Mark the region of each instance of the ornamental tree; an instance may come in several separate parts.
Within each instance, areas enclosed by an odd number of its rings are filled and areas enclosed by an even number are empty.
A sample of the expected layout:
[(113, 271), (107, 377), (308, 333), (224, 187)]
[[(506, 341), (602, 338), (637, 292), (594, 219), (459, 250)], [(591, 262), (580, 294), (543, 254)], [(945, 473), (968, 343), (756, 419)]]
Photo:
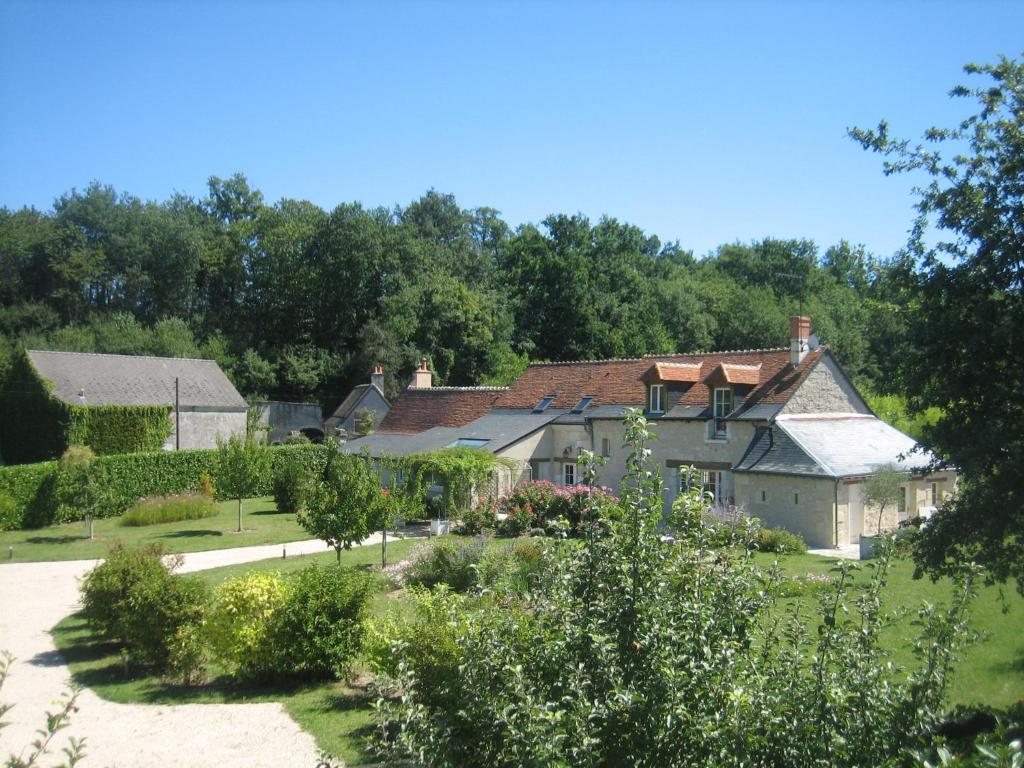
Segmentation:
[(243, 531), (242, 518), (242, 502), (270, 471), (270, 457), (267, 448), (254, 440), (238, 435), (233, 435), (225, 441), (218, 439), (217, 473), (216, 491), (224, 498), (237, 500), (238, 532)]
[(986, 78), (978, 87), (956, 86), (950, 96), (974, 101), (977, 111), (952, 128), (928, 128), (921, 144), (891, 138), (884, 120), (875, 130), (852, 129), (849, 134), (865, 148), (883, 154), (885, 175), (908, 173), (922, 176), (908, 248), (917, 263), (903, 277), (913, 298), (904, 309), (909, 322), (907, 345), (897, 359), (892, 388), (906, 396), (910, 414), (917, 416), (937, 407), (942, 415), (921, 427), (921, 443), (936, 455), (931, 470), (954, 466), (961, 475), (960, 493), (941, 508), (924, 531), (915, 555), (919, 571), (938, 577), (972, 561), (983, 564), (993, 580), (1015, 579), (1018, 590), (1024, 593), (1024, 497), (1018, 471), (1024, 464), (1024, 348), (1024, 297), (1024, 63), (1002, 57), (996, 64), (965, 66), (967, 74)]

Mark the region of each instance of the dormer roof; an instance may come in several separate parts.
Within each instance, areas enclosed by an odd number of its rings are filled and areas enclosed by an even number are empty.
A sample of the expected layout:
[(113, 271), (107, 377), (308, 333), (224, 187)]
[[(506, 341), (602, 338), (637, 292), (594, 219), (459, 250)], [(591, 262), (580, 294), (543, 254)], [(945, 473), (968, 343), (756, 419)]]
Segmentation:
[(655, 362), (644, 374), (643, 379), (647, 384), (663, 382), (695, 383), (700, 381), (703, 362), (683, 362), (679, 363), (667, 362)]

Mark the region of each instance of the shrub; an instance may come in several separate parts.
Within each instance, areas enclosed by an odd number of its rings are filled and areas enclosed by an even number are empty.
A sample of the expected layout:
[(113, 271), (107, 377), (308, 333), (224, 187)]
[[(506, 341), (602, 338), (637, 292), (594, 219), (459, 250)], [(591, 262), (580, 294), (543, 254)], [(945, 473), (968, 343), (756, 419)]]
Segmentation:
[(539, 529), (540, 517), (535, 511), (531, 503), (527, 502), (521, 505), (509, 507), (505, 518), (497, 523), (496, 532), (499, 536), (513, 537), (522, 535), (530, 530)]
[(18, 506), (12, 497), (5, 492), (0, 492), (0, 531), (8, 530), (14, 528), (18, 522)]
[(352, 569), (311, 566), (300, 571), (289, 580), (285, 599), (275, 613), (267, 640), (273, 645), (274, 671), (280, 675), (294, 675), (317, 680), (345, 677), (362, 646), (372, 584), (368, 575)]
[(454, 531), (460, 535), (478, 535), (489, 529), (494, 528), (497, 522), (497, 512), (500, 505), (491, 495), (480, 500), (470, 509), (463, 511), (459, 525)]
[(213, 500), (216, 494), (216, 488), (208, 472), (203, 472), (196, 490), (201, 495)]
[(477, 567), (485, 551), (485, 543), (483, 539), (477, 538), (472, 540), (440, 539), (417, 547), (410, 556), (410, 564), (405, 571), (404, 580), (407, 585), (431, 588), (443, 584), (455, 592), (466, 592), (477, 586), (479, 577)]
[(274, 674), (279, 661), (274, 643), (268, 642), (275, 614), (286, 601), (285, 585), (278, 572), (253, 572), (242, 576), (226, 580), (215, 589), (206, 624), (206, 633), (212, 655), (234, 676), (246, 679), (264, 678)]
[(763, 552), (768, 552), (792, 554), (801, 554), (807, 551), (806, 543), (801, 535), (781, 528), (769, 529), (762, 528), (758, 531), (757, 548)]
[(499, 547), (490, 547), (483, 554), (477, 567), (478, 583), (481, 588), (498, 594), (524, 596), (534, 585), (538, 576), (543, 570), (547, 562), (546, 542), (533, 539), (520, 539), (513, 542), (509, 542)]
[(140, 527), (150, 525), (208, 518), (216, 515), (216, 508), (212, 500), (203, 495), (190, 494), (186, 495), (162, 496), (141, 500), (125, 513), (119, 521), (122, 526)]
[(311, 482), (311, 475), (296, 457), (279, 463), (273, 473), (273, 495), (279, 512), (291, 514), (296, 514), (301, 511)]
[(296, 434), (290, 434), (284, 437), (281, 444), (288, 445), (306, 445), (311, 444), (311, 440), (305, 435), (301, 433)]
[(126, 647), (133, 661), (160, 669), (169, 668), (174, 637), (183, 626), (200, 623), (206, 602), (206, 585), (196, 578), (175, 577), (172, 572), (180, 558), (168, 564), (164, 562), (162, 548), (157, 545), (128, 550), (119, 544), (111, 548), (105, 561), (85, 575), (81, 587), (84, 616), (99, 634)]
[(552, 533), (563, 534), (565, 525), (551, 526), (550, 521), (565, 520), (568, 525), (568, 532), (573, 535), (581, 535), (583, 528), (585, 511), (589, 508), (594, 519), (604, 526), (618, 514), (618, 500), (608, 487), (591, 487), (582, 484), (568, 487), (559, 487), (548, 481), (532, 481), (520, 485), (500, 503), (500, 510), (507, 515), (496, 527), (500, 536), (518, 536), (539, 529), (552, 528)]

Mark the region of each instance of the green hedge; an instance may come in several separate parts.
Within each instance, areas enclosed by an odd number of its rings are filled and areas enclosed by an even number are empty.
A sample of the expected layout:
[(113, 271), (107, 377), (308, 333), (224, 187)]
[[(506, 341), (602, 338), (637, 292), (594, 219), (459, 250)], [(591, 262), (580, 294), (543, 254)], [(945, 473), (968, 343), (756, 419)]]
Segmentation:
[(53, 396), (46, 382), (37, 373), (23, 350), (14, 356), (0, 395), (0, 449), (7, 463), (17, 464), (57, 458), (71, 444), (88, 445), (97, 455), (106, 455), (159, 450), (172, 431), (169, 406), (88, 406), (68, 404)]
[[(197, 488), (204, 474), (208, 474), (217, 486), (217, 450), (192, 450), (192, 451), (136, 453), (97, 457), (90, 471), (98, 473), (105, 486), (111, 490), (113, 501), (101, 516), (108, 517), (121, 515), (141, 497), (178, 493)], [(14, 513), (0, 521), (0, 529), (27, 528), (39, 527), (57, 522), (69, 522), (82, 519), (84, 512), (75, 508), (73, 496), (62, 487), (56, 461), (33, 464), (0, 467), (0, 493), (8, 496), (14, 501)], [(277, 468), (285, 461), (298, 460), (311, 470), (322, 469), (323, 448), (313, 445), (289, 445), (270, 447), (272, 471), (265, 476), (249, 491), (248, 496), (270, 495)]]

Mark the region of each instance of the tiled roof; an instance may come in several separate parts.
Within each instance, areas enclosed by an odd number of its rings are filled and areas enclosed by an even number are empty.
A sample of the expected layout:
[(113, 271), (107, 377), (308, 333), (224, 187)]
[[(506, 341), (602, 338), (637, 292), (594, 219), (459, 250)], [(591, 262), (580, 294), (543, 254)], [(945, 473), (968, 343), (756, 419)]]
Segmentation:
[(503, 388), (469, 387), (465, 388), (453, 387), (415, 388), (409, 387), (395, 401), (377, 429), (377, 433), (388, 434), (414, 434), (436, 426), (460, 427), (480, 417), (496, 405), (496, 400), (507, 391)]
[[(643, 406), (646, 400), (645, 374), (654, 365), (700, 364), (702, 371), (711, 372), (724, 363), (741, 378), (752, 378), (750, 373), (738, 373), (749, 369), (735, 366), (758, 366), (758, 383), (737, 406), (739, 411), (755, 404), (778, 404), (786, 402), (825, 351), (823, 347), (808, 354), (797, 369), (791, 368), (789, 349), (757, 350), (658, 356), (637, 359), (533, 364), (497, 400), (496, 407), (531, 408), (544, 396), (555, 395), (552, 407), (570, 408), (584, 396), (594, 397), (593, 406), (612, 405)], [(705, 377), (689, 384), (679, 398), (678, 406), (706, 406), (711, 398)]]
[(745, 365), (722, 363), (720, 367), (726, 382), (732, 384), (755, 385), (760, 384), (760, 374), (761, 364)]
[(693, 383), (700, 380), (702, 367), (702, 363), (655, 363), (644, 375), (643, 379), (647, 384), (657, 381), (666, 382), (686, 382)]
[(40, 376), (53, 384), (53, 395), (68, 403), (92, 405), (174, 405), (176, 377), (179, 381), (179, 396), (181, 406), (213, 407), (243, 409), (248, 405), (213, 360), (28, 350), (28, 355), (33, 366)]

